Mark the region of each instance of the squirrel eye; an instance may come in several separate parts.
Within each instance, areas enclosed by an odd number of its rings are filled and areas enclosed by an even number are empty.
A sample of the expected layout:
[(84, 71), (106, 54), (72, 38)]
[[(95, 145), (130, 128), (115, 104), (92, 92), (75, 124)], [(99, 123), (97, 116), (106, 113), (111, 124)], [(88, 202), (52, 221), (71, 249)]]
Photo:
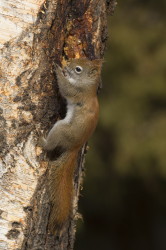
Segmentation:
[(76, 66), (75, 68), (75, 72), (78, 74), (80, 74), (83, 70), (84, 69), (80, 66)]

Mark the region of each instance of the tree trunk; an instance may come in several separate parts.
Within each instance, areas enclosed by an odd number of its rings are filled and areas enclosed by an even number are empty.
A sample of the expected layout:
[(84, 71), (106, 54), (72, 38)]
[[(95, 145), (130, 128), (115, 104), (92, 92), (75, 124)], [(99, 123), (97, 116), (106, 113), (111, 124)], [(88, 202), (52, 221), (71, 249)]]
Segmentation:
[(19, 0), (15, 1), (11, 0), (1, 0), (0, 5), (0, 98), (0, 171), (1, 181), (0, 186), (1, 190), (0, 201), (0, 249), (6, 250), (13, 249), (73, 249), (75, 233), (75, 222), (77, 218), (77, 205), (83, 170), (85, 147), (81, 151), (74, 180), (75, 190), (73, 218), (72, 217), (63, 233), (60, 237), (50, 235), (47, 227), (50, 209), (49, 200), (46, 189), (48, 160), (37, 143), (40, 132), (48, 132), (57, 119), (62, 118), (65, 113), (65, 104), (59, 93), (54, 68), (56, 63), (61, 63), (64, 59), (79, 57), (86, 57), (90, 59), (99, 58), (103, 57), (105, 42), (107, 37), (106, 26), (106, 13), (113, 10), (115, 2), (106, 0), (46, 0)]

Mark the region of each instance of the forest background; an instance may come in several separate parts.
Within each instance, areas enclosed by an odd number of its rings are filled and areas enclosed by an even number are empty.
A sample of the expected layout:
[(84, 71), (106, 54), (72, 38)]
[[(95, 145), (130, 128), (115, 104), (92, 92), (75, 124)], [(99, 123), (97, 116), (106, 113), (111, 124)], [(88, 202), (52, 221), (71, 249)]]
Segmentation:
[(75, 249), (80, 250), (102, 249), (107, 250), (166, 250), (166, 201), (165, 197), (166, 189), (166, 34), (165, 29), (166, 17), (165, 13), (166, 5), (166, 0), (119, 0), (113, 17), (109, 18), (109, 36), (103, 69), (103, 88), (100, 94), (100, 118), (97, 130), (89, 144), (90, 148), (86, 158), (86, 176), (79, 209), (83, 216), (83, 222), (79, 221)]

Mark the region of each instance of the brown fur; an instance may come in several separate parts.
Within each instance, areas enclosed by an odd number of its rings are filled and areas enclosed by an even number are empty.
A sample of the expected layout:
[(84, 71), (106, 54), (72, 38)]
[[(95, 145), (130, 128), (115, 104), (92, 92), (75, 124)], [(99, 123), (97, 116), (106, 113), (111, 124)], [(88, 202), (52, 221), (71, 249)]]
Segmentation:
[[(58, 82), (61, 94), (67, 99), (68, 107), (66, 118), (57, 122), (49, 133), (46, 139), (42, 138), (42, 146), (47, 150), (53, 150), (56, 146), (60, 146), (66, 150), (57, 161), (50, 163), (49, 186), (50, 194), (50, 198), (52, 205), (49, 224), (52, 231), (62, 227), (71, 214), (73, 197), (73, 175), (76, 164), (77, 155), (82, 146), (89, 138), (93, 132), (97, 124), (99, 109), (97, 94), (97, 90), (100, 78), (102, 60), (95, 60), (91, 61), (87, 59), (74, 59), (70, 61), (68, 66), (62, 69), (58, 66), (57, 71)], [(81, 66), (83, 70), (82, 74), (76, 74), (75, 70), (77, 65)]]
[(49, 224), (49, 228), (52, 233), (56, 231), (60, 231), (61, 230), (63, 225), (67, 220), (69, 217), (71, 213), (72, 206), (73, 188), (73, 174), (74, 168), (76, 164), (77, 155), (77, 151), (70, 152), (69, 150), (69, 152), (65, 152), (56, 162), (51, 163), (50, 167), (49, 180), (49, 189), (51, 205), (51, 210)]

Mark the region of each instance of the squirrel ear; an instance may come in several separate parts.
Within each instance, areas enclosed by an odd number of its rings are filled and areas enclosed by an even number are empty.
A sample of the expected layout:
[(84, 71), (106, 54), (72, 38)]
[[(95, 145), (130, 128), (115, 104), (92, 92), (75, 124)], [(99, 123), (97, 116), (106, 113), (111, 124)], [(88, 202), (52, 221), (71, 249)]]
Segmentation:
[(95, 75), (98, 71), (98, 66), (97, 68), (95, 64), (95, 67), (94, 67), (90, 70), (89, 75)]

